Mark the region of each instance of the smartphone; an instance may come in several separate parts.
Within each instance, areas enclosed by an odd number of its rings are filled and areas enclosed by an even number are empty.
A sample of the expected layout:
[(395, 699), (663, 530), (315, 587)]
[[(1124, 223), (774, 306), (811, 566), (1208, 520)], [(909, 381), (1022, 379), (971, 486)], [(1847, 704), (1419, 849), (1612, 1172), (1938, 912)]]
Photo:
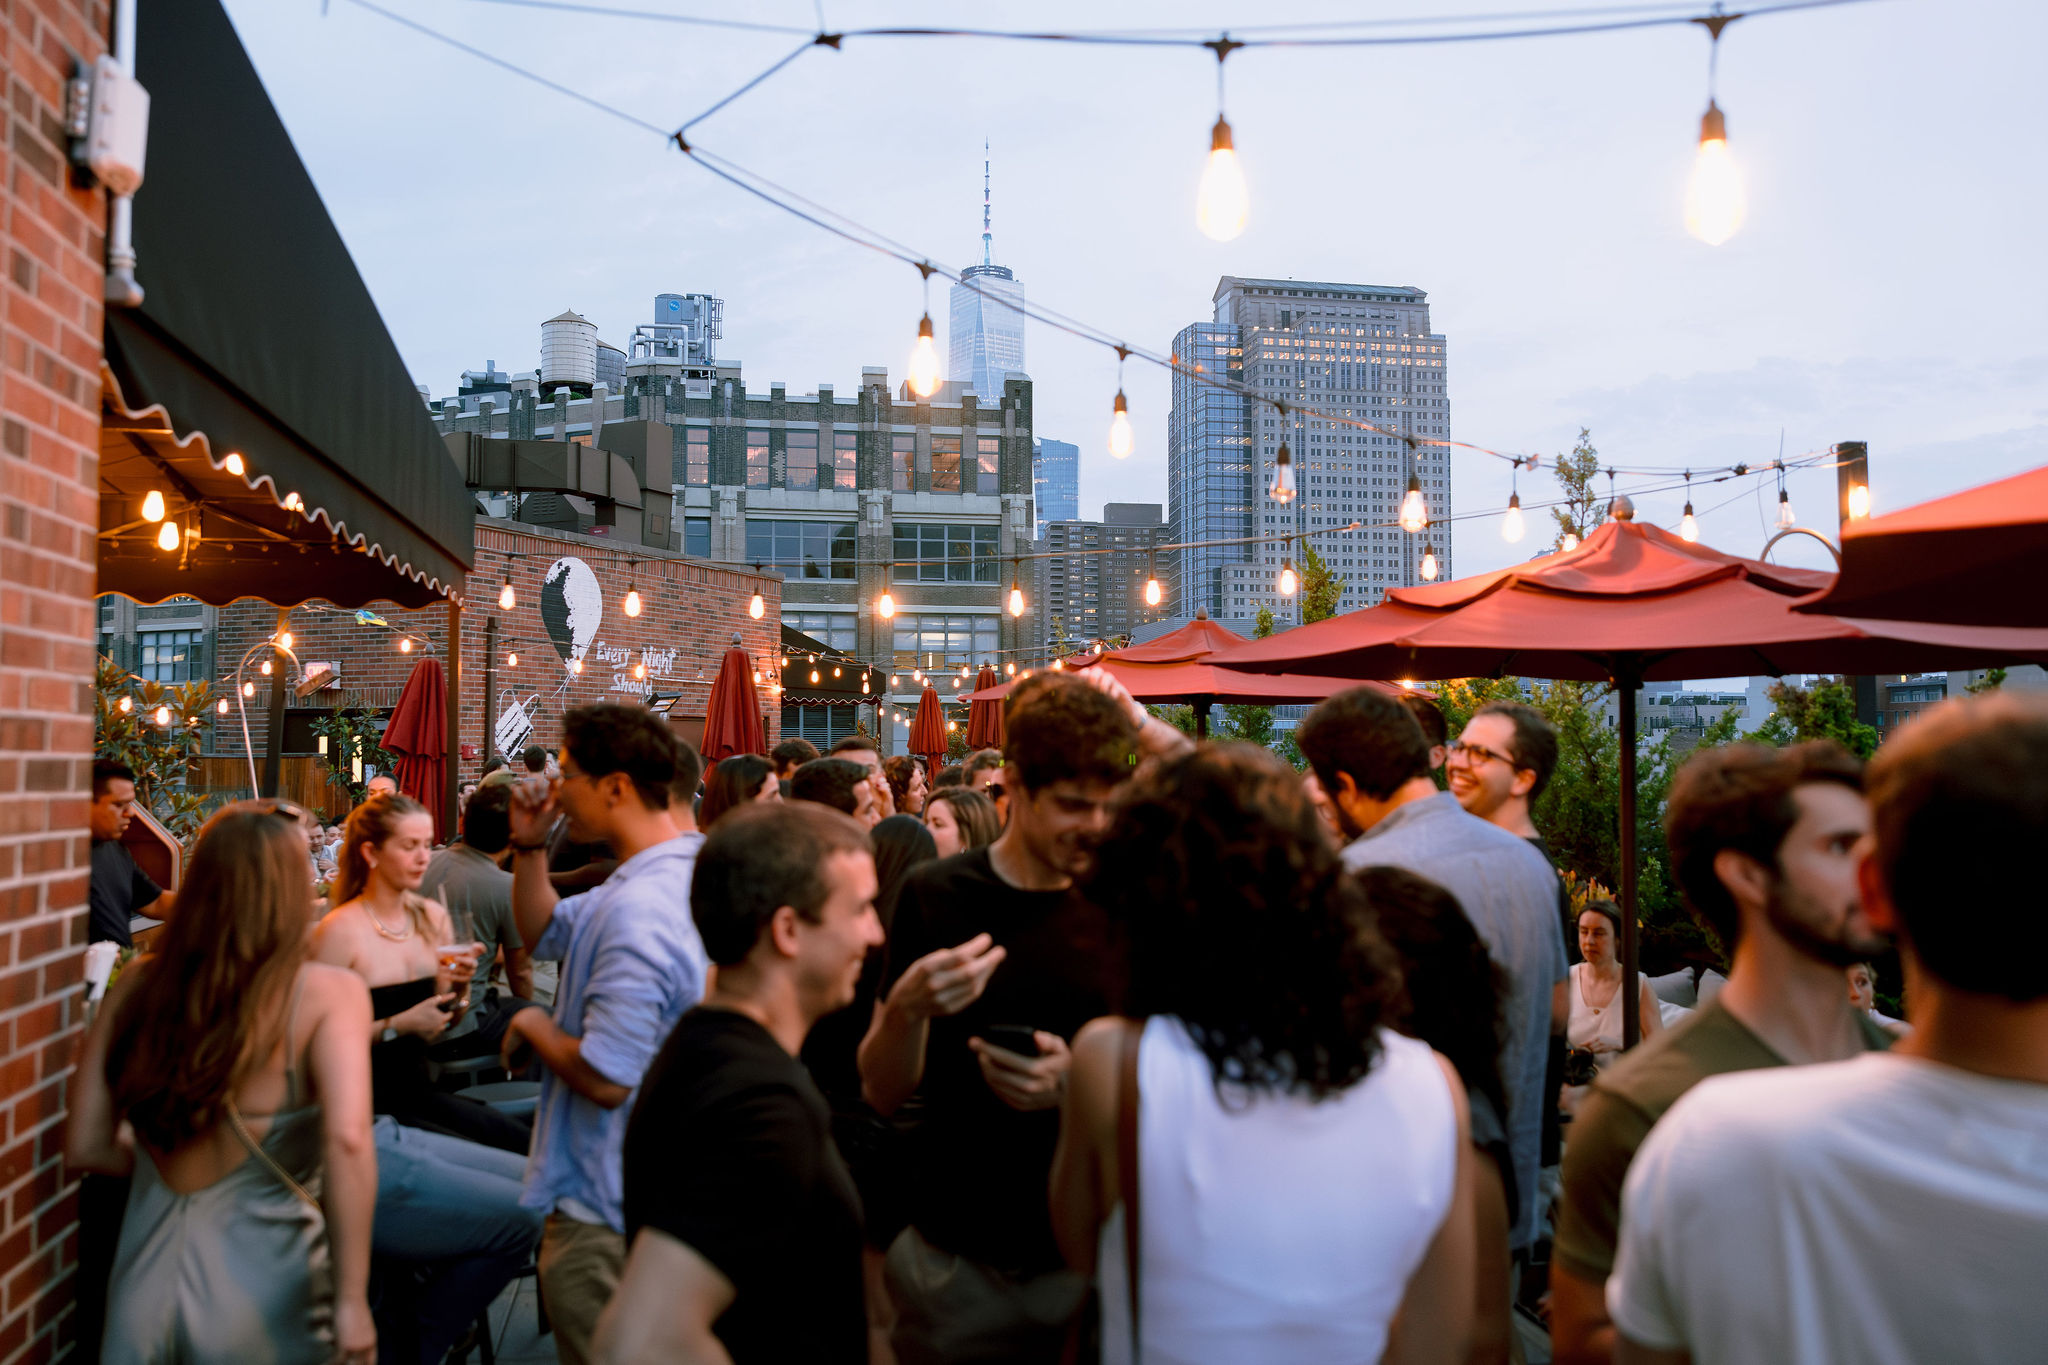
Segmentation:
[(1036, 1030), (1028, 1026), (1001, 1024), (991, 1024), (984, 1028), (981, 1035), (985, 1042), (1024, 1057), (1035, 1058), (1041, 1055), (1041, 1051), (1035, 1039)]

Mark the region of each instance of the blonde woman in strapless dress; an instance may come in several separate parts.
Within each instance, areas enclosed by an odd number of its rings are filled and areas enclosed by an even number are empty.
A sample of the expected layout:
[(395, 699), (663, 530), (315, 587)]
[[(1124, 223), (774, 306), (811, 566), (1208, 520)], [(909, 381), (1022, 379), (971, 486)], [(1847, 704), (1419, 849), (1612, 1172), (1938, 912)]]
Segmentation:
[(369, 994), (357, 975), (305, 960), (310, 908), (306, 839), (295, 807), (268, 801), (239, 803), (215, 816), (202, 833), (157, 951), (122, 972), (87, 1038), (65, 1142), (72, 1167), (133, 1177), (110, 1285), (103, 1362), (219, 1361), (367, 1365), (375, 1359), (375, 1335), (367, 1300), (368, 1256), (376, 1185), (367, 1054)]

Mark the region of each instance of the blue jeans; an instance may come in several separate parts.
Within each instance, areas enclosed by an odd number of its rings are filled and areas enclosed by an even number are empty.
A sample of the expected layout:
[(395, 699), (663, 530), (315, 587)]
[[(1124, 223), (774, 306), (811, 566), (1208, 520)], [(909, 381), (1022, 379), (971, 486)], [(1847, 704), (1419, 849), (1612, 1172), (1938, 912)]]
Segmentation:
[(436, 1133), (401, 1126), (389, 1117), (378, 1117), (374, 1126), (378, 1166), (378, 1190), (372, 1248), (377, 1257), (419, 1269), (423, 1282), (418, 1295), (417, 1340), (387, 1354), (380, 1321), (380, 1360), (437, 1365), (508, 1283), (530, 1261), (542, 1231), (542, 1214), (520, 1207), (525, 1157)]

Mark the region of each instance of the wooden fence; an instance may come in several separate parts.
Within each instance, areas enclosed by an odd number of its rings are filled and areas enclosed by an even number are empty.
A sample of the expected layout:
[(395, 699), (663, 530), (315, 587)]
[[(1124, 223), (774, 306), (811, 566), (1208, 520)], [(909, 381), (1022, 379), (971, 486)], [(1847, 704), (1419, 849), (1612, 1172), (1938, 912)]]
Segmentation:
[[(285, 755), (281, 760), (279, 795), (315, 813), (325, 823), (334, 823), (347, 815), (350, 801), (344, 788), (329, 783), (326, 772), (316, 755)], [(252, 795), (248, 761), (241, 755), (201, 755), (197, 761), (197, 771), (189, 786), (190, 790), (215, 793), (230, 801)], [(256, 762), (260, 777), (263, 761), (260, 756)]]

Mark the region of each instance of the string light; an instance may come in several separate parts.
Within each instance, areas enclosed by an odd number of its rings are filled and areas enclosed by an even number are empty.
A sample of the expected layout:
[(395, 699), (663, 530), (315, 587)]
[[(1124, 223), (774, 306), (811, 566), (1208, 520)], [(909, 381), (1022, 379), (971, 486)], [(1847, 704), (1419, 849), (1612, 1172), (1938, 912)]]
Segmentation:
[(131, 696), (127, 695), (123, 695), (119, 700), (118, 707), (123, 714), (127, 714), (133, 711), (133, 701)]
[[(253, 682), (245, 682), (242, 685), (241, 691), (244, 698), (248, 698), (253, 697), (255, 689)], [(127, 710), (124, 697), (124, 710)]]
[(160, 522), (164, 520), (167, 511), (165, 498), (160, 491), (152, 489), (146, 495), (143, 501), (141, 513), (143, 519), (152, 522)]
[(1871, 491), (1867, 484), (1857, 482), (1850, 485), (1847, 496), (1847, 511), (1850, 520), (1854, 521), (1866, 519), (1871, 515)]
[(1576, 550), (1580, 544), (1580, 538), (1573, 532), (1567, 530), (1560, 541), (1560, 548), (1564, 553)]
[(157, 546), (165, 552), (178, 550), (180, 543), (180, 532), (177, 523), (168, 519), (163, 522), (157, 537)]
[(154, 716), (155, 723), (161, 727), (169, 728), (172, 719), (170, 709), (166, 706), (159, 706), (156, 710)]
[(1143, 594), (1145, 603), (1150, 607), (1156, 607), (1160, 605), (1162, 600), (1162, 587), (1154, 572), (1148, 571), (1148, 576), (1144, 586)]
[(512, 651), (507, 654), (506, 662), (508, 667), (518, 667), (519, 657), (516, 651)]
[(1410, 474), (1404, 496), (1399, 509), (1398, 521), (1403, 530), (1412, 534), (1421, 532), (1428, 524), (1429, 517), (1417, 476)]
[(1788, 491), (1781, 485), (1778, 491), (1778, 508), (1776, 516), (1776, 525), (1781, 530), (1792, 528), (1796, 523), (1796, 518), (1789, 500)]
[(499, 608), (503, 610), (513, 610), (516, 606), (516, 595), (514, 587), (510, 579), (509, 568), (497, 599)]
[(1211, 149), (1200, 182), (1197, 201), (1197, 220), (1200, 230), (1211, 239), (1220, 242), (1233, 240), (1243, 232), (1248, 212), (1248, 193), (1242, 169), (1235, 154), (1232, 129), (1223, 113), (1224, 63), (1235, 44), (1226, 37), (1207, 45), (1216, 51), (1218, 62), (1218, 118), (1212, 129)]
[(295, 490), (287, 493), (283, 501), (284, 509), (291, 511), (298, 511), (303, 509), (303, 502), (300, 496)]
[(1699, 529), (1693, 506), (1689, 496), (1690, 472), (1685, 475), (1688, 491), (1680, 526), (1680, 537), (1689, 543), (1696, 543), (1699, 538)]
[(624, 613), (629, 617), (637, 617), (641, 614), (643, 607), (641, 596), (637, 591), (637, 585), (629, 582), (629, 588), (624, 598), (623, 605)]
[(1009, 661), (1006, 666), (1006, 675), (1014, 677), (1017, 671), (1016, 665), (1014, 661)]
[(1134, 449), (1134, 435), (1128, 413), (1128, 407), (1123, 385), (1123, 366), (1129, 350), (1120, 344), (1116, 349), (1118, 356), (1118, 388), (1113, 404), (1113, 412), (1108, 434), (1108, 449), (1112, 457), (1120, 460), (1128, 457)]
[(1504, 540), (1509, 543), (1519, 543), (1523, 538), (1526, 531), (1518, 494), (1512, 494), (1503, 522), (1502, 532)]
[(811, 684), (815, 685), (820, 682), (820, 673), (814, 666), (809, 672), (809, 680)]
[(1419, 571), (1422, 578), (1426, 581), (1434, 581), (1438, 576), (1439, 568), (1432, 544), (1426, 542)]
[(1722, 15), (1717, 3), (1714, 15), (1692, 19), (1710, 33), (1709, 103), (1701, 121), (1699, 144), (1685, 196), (1684, 214), (1687, 231), (1705, 244), (1719, 246), (1740, 230), (1746, 215), (1746, 197), (1740, 173), (1728, 149), (1725, 117), (1714, 99), (1719, 39), (1724, 28), (1740, 15)]
[(245, 466), (243, 458), (239, 453), (229, 452), (224, 459), (224, 468), (229, 474), (239, 477), (245, 473)]
[(1277, 587), (1280, 595), (1290, 597), (1294, 595), (1299, 585), (1298, 576), (1292, 565), (1291, 558), (1284, 559), (1278, 579)]
[[(752, 619), (759, 620), (764, 616), (765, 606), (763, 595), (757, 591), (752, 595), (748, 608), (749, 615)], [(757, 563), (755, 567), (757, 574), (760, 567)]]
[(890, 689), (895, 689), (898, 685), (898, 675), (892, 672), (888, 677), (887, 684)]
[(933, 323), (930, 315), (929, 280), (934, 268), (928, 260), (917, 263), (924, 282), (925, 306), (908, 366), (908, 383), (913, 394), (920, 399), (928, 399), (938, 388), (940, 375), (940, 361), (936, 350)]
[(893, 563), (885, 565), (884, 586), (876, 602), (877, 615), (886, 620), (894, 618), (897, 608), (895, 600), (887, 585), (893, 578)]
[(216, 712), (221, 715), (226, 715), (229, 710), (229, 703), (224, 697), (216, 703)]
[(841, 666), (835, 665), (833, 669), (833, 675), (835, 678), (839, 678), (843, 676)]
[(1021, 591), (1017, 569), (1017, 561), (1013, 559), (1013, 580), (1008, 599), (1008, 610), (1013, 618), (1020, 618), (1026, 609), (1025, 598)]
[[(644, 679), (646, 675), (646, 666), (644, 660), (634, 664), (633, 675), (636, 679)], [(760, 680), (759, 671), (755, 671), (754, 678), (757, 684)]]
[[(1274, 501), (1283, 505), (1290, 504), (1295, 496), (1296, 488), (1291, 456), (1284, 431), (1276, 454), (1273, 480), (1269, 489), (1269, 497)], [(1281, 408), (1281, 420), (1285, 422), (1285, 408)]]
[(408, 654), (412, 651), (414, 641), (409, 637), (401, 637), (399, 644), (400, 652)]
[(295, 638), (291, 631), (287, 630), (277, 635), (276, 640), (277, 647), (287, 650), (293, 649)]
[(260, 671), (262, 675), (269, 676), (273, 674), (273, 664), (271, 660), (265, 659), (260, 666)]

